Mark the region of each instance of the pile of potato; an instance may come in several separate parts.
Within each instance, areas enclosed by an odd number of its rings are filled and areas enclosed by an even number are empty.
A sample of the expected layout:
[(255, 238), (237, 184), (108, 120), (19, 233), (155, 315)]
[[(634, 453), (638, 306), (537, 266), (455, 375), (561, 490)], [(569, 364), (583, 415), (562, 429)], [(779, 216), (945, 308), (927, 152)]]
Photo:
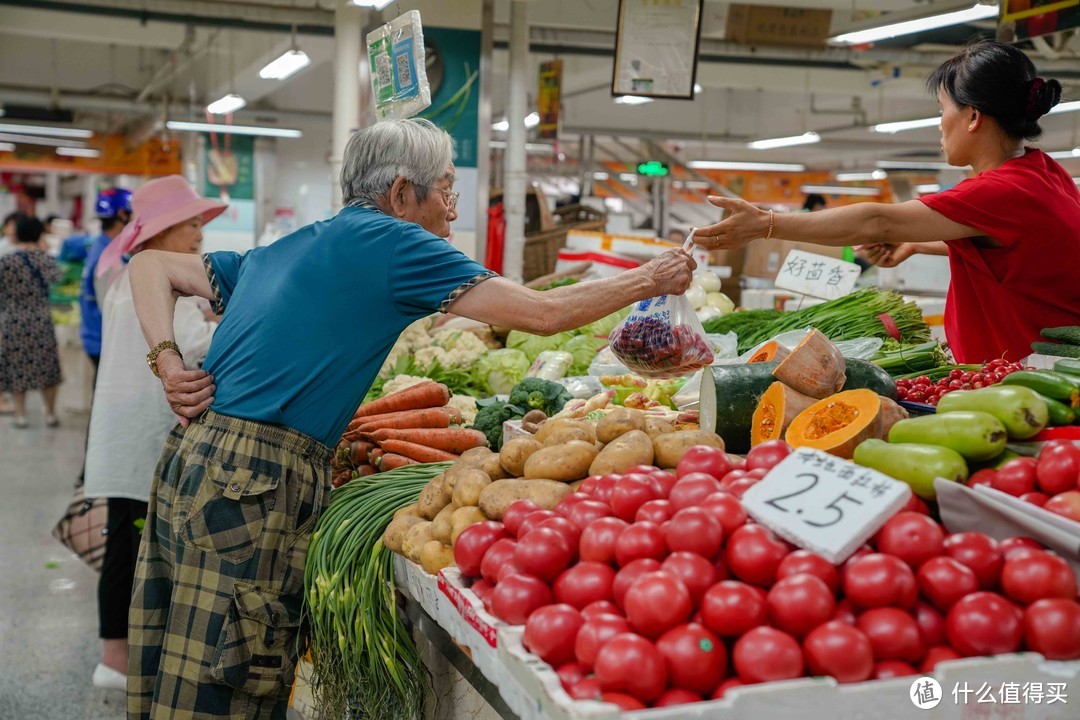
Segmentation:
[(723, 440), (713, 432), (702, 430), (676, 430), (672, 424), (635, 409), (616, 407), (598, 421), (576, 418), (558, 418), (545, 421), (532, 436), (518, 436), (506, 442), (498, 454), (487, 448), (469, 449), (447, 472), (432, 479), (421, 493), (417, 503), (399, 510), (383, 535), (383, 545), (421, 565), (431, 575), (453, 563), (453, 545), (458, 535), (470, 525), (487, 520), (501, 520), (506, 510), (517, 500), (528, 499), (545, 509), (553, 509), (588, 476), (624, 473), (636, 465), (652, 465), (662, 468), (674, 468), (686, 450), (698, 444), (724, 448)]

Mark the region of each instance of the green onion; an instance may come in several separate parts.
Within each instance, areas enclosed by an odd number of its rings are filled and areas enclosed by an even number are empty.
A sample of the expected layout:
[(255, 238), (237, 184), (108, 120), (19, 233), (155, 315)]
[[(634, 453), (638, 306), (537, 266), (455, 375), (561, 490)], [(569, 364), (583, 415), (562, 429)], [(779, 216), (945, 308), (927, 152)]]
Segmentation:
[(927, 371), (948, 364), (948, 357), (940, 344), (936, 341), (921, 344), (904, 346), (896, 343), (891, 343), (896, 349), (883, 349), (871, 361), (895, 377), (907, 373)]

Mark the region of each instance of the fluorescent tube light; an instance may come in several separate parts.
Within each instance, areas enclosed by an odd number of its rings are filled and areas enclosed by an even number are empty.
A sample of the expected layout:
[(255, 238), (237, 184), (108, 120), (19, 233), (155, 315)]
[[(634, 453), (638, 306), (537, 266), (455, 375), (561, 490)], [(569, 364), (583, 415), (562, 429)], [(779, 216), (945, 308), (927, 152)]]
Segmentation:
[(265, 66), (260, 70), (259, 75), (262, 79), (284, 80), (300, 70), (310, 65), (311, 61), (306, 53), (298, 49), (291, 49)]
[(922, 161), (910, 160), (882, 160), (875, 163), (875, 167), (886, 169), (934, 170), (959, 169), (945, 162)]
[(609, 179), (609, 174), (605, 172), (594, 172), (591, 177), (595, 180), (599, 180), (604, 181)]
[[(830, 38), (830, 42), (853, 45), (864, 44), (908, 34), (996, 17), (998, 13), (997, 5), (985, 5), (976, 3), (958, 10), (904, 20), (899, 18), (908, 15), (902, 11), (895, 13), (889, 13), (874, 19), (875, 23), (886, 22), (843, 33)], [(934, 7), (930, 6), (919, 11), (925, 13), (928, 9), (933, 13)], [(895, 15), (893, 22), (889, 22), (890, 17)]]
[(874, 132), (892, 134), (903, 131), (921, 128), (940, 126), (941, 118), (938, 116), (914, 120), (892, 122), (877, 124), (871, 128)]
[(887, 173), (882, 170), (876, 170), (871, 172), (840, 172), (834, 174), (835, 180), (839, 182), (852, 182), (876, 180), (882, 180), (887, 178)]
[(804, 193), (833, 194), (838, 195), (861, 196), (876, 196), (880, 195), (880, 189), (875, 187), (854, 187), (834, 185), (802, 185), (799, 190)]
[(89, 138), (94, 135), (93, 131), (79, 128), (74, 128), (0, 123), (0, 132), (19, 134), (34, 135), (68, 138)]
[[(539, 113), (535, 112), (532, 112), (524, 118), (524, 124), (526, 128), (533, 128), (539, 125), (540, 121)], [(502, 120), (492, 124), (492, 129), (501, 132), (507, 132), (509, 129), (509, 120), (505, 118)]]
[(207, 106), (207, 111), (212, 114), (218, 115), (231, 113), (241, 109), (246, 106), (246, 100), (236, 93), (230, 93)]
[(633, 173), (620, 173), (618, 176), (621, 181), (633, 184), (637, 184), (638, 180), (638, 176)]
[[(526, 152), (534, 154), (540, 154), (555, 155), (555, 150), (552, 145), (543, 143), (526, 143)], [(507, 142), (502, 140), (489, 141), (489, 149), (505, 149), (507, 146)]]
[(636, 105), (645, 104), (653, 102), (653, 98), (639, 96), (623, 95), (615, 98), (614, 101), (616, 104), (629, 105)]
[(55, 151), (57, 155), (64, 156), (90, 158), (95, 158), (100, 157), (101, 154), (99, 150), (91, 148), (58, 147)]
[(1055, 114), (1065, 112), (1080, 111), (1080, 101), (1072, 101), (1070, 102), (1060, 103), (1049, 111), (1047, 114)]
[(1049, 156), (1056, 159), (1071, 159), (1080, 157), (1080, 145), (1070, 150), (1047, 153)]
[(699, 94), (703, 92), (703, 88), (701, 84), (695, 82), (693, 90), (695, 95)]
[(941, 190), (940, 184), (921, 184), (915, 186), (915, 191), (921, 194), (935, 193)]
[(169, 130), (197, 132), (218, 132), (224, 134), (230, 134), (288, 138), (302, 138), (302, 132), (298, 129), (256, 126), (232, 125), (217, 123), (177, 121), (167, 121), (166, 126)]
[(41, 137), (0, 132), (0, 141), (9, 142), (19, 144), (26, 144), (58, 147), (62, 146), (75, 147), (85, 147), (86, 143), (67, 139)]
[(395, 0), (350, 0), (351, 4), (360, 7), (371, 8), (377, 11), (381, 11)]
[(768, 149), (800, 145), (809, 144), (820, 142), (820, 136), (815, 132), (806, 132), (801, 135), (775, 138), (753, 141), (747, 144), (747, 147), (754, 149)]
[(15, 143), (0, 142), (0, 152), (13, 152), (16, 148)]
[(705, 170), (729, 170), (799, 172), (803, 171), (807, 168), (803, 164), (787, 163), (748, 162), (732, 161), (717, 161), (701, 160), (688, 162), (687, 166), (692, 169)]

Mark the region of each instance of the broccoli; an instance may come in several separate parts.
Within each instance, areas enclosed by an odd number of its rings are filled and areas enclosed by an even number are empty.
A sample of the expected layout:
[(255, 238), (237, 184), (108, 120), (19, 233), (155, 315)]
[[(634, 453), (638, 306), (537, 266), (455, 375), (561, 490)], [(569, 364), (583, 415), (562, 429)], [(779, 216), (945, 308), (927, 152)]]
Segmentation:
[(524, 379), (512, 389), (509, 398), (509, 403), (526, 410), (535, 409), (543, 411), (549, 418), (559, 412), (571, 397), (568, 391), (560, 384), (537, 378), (530, 377)]
[(507, 420), (523, 417), (524, 413), (520, 408), (497, 400), (493, 400), (488, 403), (484, 401), (479, 401), (480, 408), (473, 422), (472, 428), (484, 433), (493, 449), (497, 451), (501, 448), (503, 441), (503, 423)]

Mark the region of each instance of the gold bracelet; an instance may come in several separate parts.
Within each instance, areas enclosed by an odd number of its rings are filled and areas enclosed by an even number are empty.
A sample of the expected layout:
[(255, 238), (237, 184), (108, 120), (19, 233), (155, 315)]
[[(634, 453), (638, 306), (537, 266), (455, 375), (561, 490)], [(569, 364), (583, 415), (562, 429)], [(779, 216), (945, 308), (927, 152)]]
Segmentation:
[(769, 213), (769, 228), (764, 240), (767, 241), (771, 238), (774, 228), (774, 210), (770, 208)]
[(166, 350), (173, 350), (183, 360), (182, 354), (178, 345), (173, 340), (165, 340), (154, 346), (146, 356), (147, 363), (154, 375), (160, 379), (160, 376), (156, 361), (159, 355)]

